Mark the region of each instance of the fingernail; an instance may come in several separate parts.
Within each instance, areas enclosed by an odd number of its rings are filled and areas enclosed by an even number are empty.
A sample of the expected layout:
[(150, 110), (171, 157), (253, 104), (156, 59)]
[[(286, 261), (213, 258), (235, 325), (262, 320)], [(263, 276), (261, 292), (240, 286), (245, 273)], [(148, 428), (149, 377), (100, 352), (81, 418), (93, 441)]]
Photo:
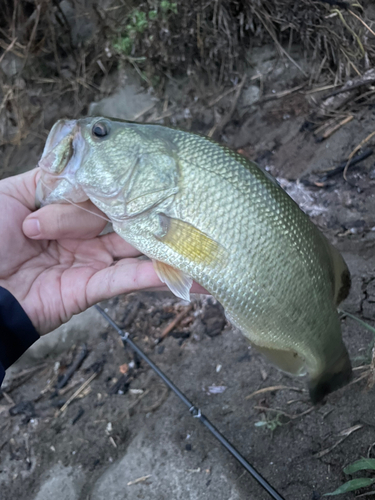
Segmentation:
[(25, 220), (23, 226), (23, 230), (26, 236), (33, 238), (39, 236), (41, 232), (40, 224), (39, 220), (34, 218), (30, 218), (30, 219)]

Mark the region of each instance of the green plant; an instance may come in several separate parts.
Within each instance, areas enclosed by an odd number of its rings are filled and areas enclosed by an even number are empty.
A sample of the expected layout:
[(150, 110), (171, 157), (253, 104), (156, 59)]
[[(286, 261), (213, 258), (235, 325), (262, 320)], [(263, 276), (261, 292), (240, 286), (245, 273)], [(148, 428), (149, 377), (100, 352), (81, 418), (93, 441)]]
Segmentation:
[(255, 422), (253, 426), (260, 427), (264, 427), (272, 432), (276, 430), (276, 428), (283, 425), (283, 421), (282, 423), (280, 419), (282, 417), (282, 413), (277, 413), (275, 417), (272, 419), (263, 420)]
[(373, 340), (369, 345), (366, 350), (366, 352), (364, 356), (359, 356), (355, 358), (354, 359), (358, 361), (365, 362), (370, 362), (372, 358), (372, 353), (375, 346), (375, 328), (371, 326), (371, 325), (352, 314), (346, 311), (339, 309), (338, 308), (339, 313), (343, 315), (344, 316), (342, 317), (347, 316), (354, 320), (362, 326), (373, 334)]
[(162, 0), (160, 3), (160, 9), (163, 14), (168, 14), (166, 13), (172, 12), (175, 14), (177, 14), (177, 3), (166, 1), (168, 0)]
[[(375, 483), (375, 477), (359, 477), (348, 481), (342, 485), (333, 492), (324, 494), (324, 496), (334, 496), (349, 492), (370, 486)], [(359, 471), (369, 470), (371, 471), (375, 471), (375, 459), (366, 458), (362, 458), (357, 461), (349, 465), (343, 469), (343, 472), (348, 475), (352, 475)]]
[(142, 34), (148, 26), (148, 20), (145, 12), (135, 9), (131, 13), (121, 36), (118, 37), (117, 41), (113, 43), (113, 48), (117, 51), (126, 55), (130, 55), (132, 48), (134, 40), (137, 34)]
[(161, 0), (160, 3), (157, 3), (152, 10), (144, 11), (137, 8), (131, 11), (127, 18), (125, 25), (112, 45), (114, 50), (120, 54), (127, 56), (131, 55), (134, 43), (138, 35), (142, 35), (146, 30), (152, 27), (152, 25), (158, 21), (166, 21), (170, 13), (177, 14), (177, 3), (166, 0)]

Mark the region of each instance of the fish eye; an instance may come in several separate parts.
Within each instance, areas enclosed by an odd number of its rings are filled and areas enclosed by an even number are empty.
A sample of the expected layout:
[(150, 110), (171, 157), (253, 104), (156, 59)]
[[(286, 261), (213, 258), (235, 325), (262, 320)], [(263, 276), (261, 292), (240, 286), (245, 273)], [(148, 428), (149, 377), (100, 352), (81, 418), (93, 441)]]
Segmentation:
[(93, 125), (92, 129), (92, 133), (95, 137), (102, 138), (108, 135), (109, 133), (109, 126), (107, 122), (102, 121), (98, 121)]

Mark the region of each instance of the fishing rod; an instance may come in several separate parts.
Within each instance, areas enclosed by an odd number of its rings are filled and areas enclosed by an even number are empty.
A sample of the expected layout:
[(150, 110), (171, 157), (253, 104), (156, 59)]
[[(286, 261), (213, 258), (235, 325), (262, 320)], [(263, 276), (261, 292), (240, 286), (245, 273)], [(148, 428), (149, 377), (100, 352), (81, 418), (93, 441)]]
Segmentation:
[(275, 500), (284, 500), (282, 496), (275, 490), (237, 450), (201, 412), (200, 409), (193, 405), (185, 395), (150, 359), (129, 337), (129, 333), (122, 330), (99, 305), (94, 305), (98, 311), (106, 320), (119, 334), (124, 346), (129, 345), (152, 369), (163, 381), (179, 398), (189, 409), (190, 414), (195, 418), (197, 418), (237, 460), (268, 493)]

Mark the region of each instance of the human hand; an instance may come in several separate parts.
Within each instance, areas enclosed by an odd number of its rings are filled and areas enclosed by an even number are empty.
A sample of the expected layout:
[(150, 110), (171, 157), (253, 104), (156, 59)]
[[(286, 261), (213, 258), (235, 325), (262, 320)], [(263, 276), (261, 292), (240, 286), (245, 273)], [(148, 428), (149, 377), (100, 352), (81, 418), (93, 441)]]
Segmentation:
[[(0, 285), (12, 293), (19, 302), (40, 334), (48, 333), (70, 319), (73, 315), (81, 312), (96, 303), (119, 294), (140, 290), (168, 290), (155, 273), (152, 262), (148, 260), (139, 260), (140, 252), (114, 233), (98, 236), (106, 225), (106, 221), (73, 205), (65, 204), (48, 205), (35, 212), (35, 189), (40, 174), (38, 168), (24, 174), (0, 180), (0, 232), (2, 240), (0, 246)], [(90, 202), (79, 204), (94, 213), (104, 215)], [(192, 293), (208, 293), (197, 284), (193, 284)]]

